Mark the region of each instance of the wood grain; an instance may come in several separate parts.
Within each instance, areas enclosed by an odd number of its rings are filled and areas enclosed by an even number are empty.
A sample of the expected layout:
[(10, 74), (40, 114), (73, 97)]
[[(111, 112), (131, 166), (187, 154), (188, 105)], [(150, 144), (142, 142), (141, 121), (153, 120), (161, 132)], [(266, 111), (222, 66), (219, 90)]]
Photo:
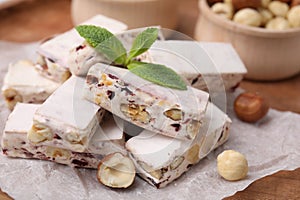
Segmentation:
[[(63, 32), (73, 27), (70, 15), (70, 4), (71, 0), (28, 0), (14, 7), (6, 9), (0, 11), (0, 40), (6, 40), (18, 42), (27, 42), (40, 40), (51, 35)], [(282, 171), (271, 176), (268, 176), (256, 181), (244, 190), (226, 199), (233, 200), (249, 200), (260, 199), (264, 200), (271, 199), (289, 199), (293, 200), (300, 199), (300, 167), (296, 170), (292, 171)], [(249, 91), (258, 92), (268, 100), (272, 108), (286, 111), (286, 110), (300, 113), (300, 75), (290, 79), (278, 82), (263, 82), (243, 81), (241, 87)], [(193, 37), (194, 26), (198, 15), (197, 0), (181, 1), (179, 12), (181, 21), (179, 23), (178, 30)], [(0, 192), (0, 199), (6, 200), (11, 199), (4, 193)]]

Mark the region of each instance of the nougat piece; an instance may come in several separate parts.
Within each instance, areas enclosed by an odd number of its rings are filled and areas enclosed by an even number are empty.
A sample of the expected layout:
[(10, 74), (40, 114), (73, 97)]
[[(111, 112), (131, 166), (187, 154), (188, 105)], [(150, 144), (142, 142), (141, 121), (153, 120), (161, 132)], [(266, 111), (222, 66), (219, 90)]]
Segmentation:
[(247, 71), (239, 56), (232, 46), (231, 44), (225, 43), (206, 42), (184, 41), (176, 41), (169, 40), (167, 41), (156, 41), (149, 51), (149, 56), (153, 63), (163, 64), (171, 68), (179, 74), (187, 79), (191, 86), (203, 90), (209, 90), (210, 92), (233, 91), (240, 83)]
[(27, 60), (21, 60), (13, 64), (10, 64), (7, 72), (5, 76), (2, 89), (2, 93), (4, 97), (7, 104), (8, 108), (12, 110), (17, 102), (32, 103), (41, 103), (45, 101), (60, 85), (60, 84), (43, 77), (36, 71), (34, 65), (31, 61)]
[(231, 121), (228, 116), (211, 103), (209, 103), (205, 116), (203, 125), (200, 130), (196, 138), (192, 141), (184, 141), (168, 137), (148, 131), (143, 131), (141, 134), (130, 139), (126, 143), (126, 147), (128, 150), (130, 156), (134, 162), (139, 176), (152, 185), (158, 188), (164, 187), (179, 177), (185, 172), (189, 170), (191, 166), (197, 163), (214, 149), (221, 145), (228, 139), (229, 133), (229, 128)]
[(172, 137), (190, 140), (195, 138), (202, 124), (202, 120), (204, 116), (208, 101), (209, 94), (205, 92), (188, 86), (186, 90), (178, 90), (159, 86), (139, 77), (125, 69), (102, 64), (96, 64), (90, 68), (86, 80), (86, 85), (84, 94), (86, 99), (100, 106), (125, 120), (143, 128)]
[[(38, 60), (39, 65), (37, 65), (37, 68), (41, 74), (57, 82), (63, 82), (69, 78), (71, 74), (69, 70), (68, 62), (67, 61), (69, 56), (69, 52), (73, 49), (81, 45), (85, 39), (80, 36), (74, 28), (66, 32), (44, 42), (39, 46), (38, 51), (40, 56)], [(82, 23), (83, 24), (100, 26), (106, 28), (113, 33), (117, 33), (123, 31), (127, 29), (127, 25), (119, 21), (106, 17), (102, 15), (97, 15), (92, 18)]]
[[(98, 63), (102, 63), (111, 64), (111, 61), (107, 60), (105, 56), (102, 54), (98, 52), (85, 41), (84, 42), (76, 47), (70, 51), (70, 55), (68, 58), (68, 65), (70, 68), (70, 70), (73, 75), (82, 76), (86, 76), (90, 67), (95, 64)], [(134, 40), (137, 36), (140, 33), (148, 28), (149, 27), (143, 27), (145, 28), (141, 28), (129, 30), (123, 31), (125, 32), (118, 33), (115, 35), (122, 43), (128, 52), (129, 52)], [(148, 54), (146, 52), (135, 59), (145, 62), (151, 62), (150, 57), (146, 55)], [(159, 32), (157, 40), (164, 40), (164, 37), (161, 31), (161, 27), (154, 27), (159, 29)]]
[(110, 153), (119, 152), (126, 154), (126, 151), (124, 147), (124, 138), (122, 128), (118, 127), (113, 116), (110, 114), (106, 114), (101, 124), (94, 135), (88, 147), (87, 151), (81, 153), (72, 151), (68, 149), (54, 147), (30, 143), (27, 138), (27, 133), (32, 125), (32, 119), (36, 110), (41, 106), (36, 104), (28, 104), (18, 103), (16, 107), (9, 117), (6, 123), (1, 142), (1, 147), (4, 154), (9, 157), (21, 158), (38, 159), (52, 161), (57, 163), (64, 164), (74, 167), (80, 167), (96, 169), (101, 159)]
[(97, 127), (104, 113), (103, 109), (84, 99), (83, 98), (83, 90), (85, 79), (78, 77), (72, 76), (47, 99), (37, 110), (33, 118), (33, 124), (28, 133), (28, 140), (34, 144), (41, 144), (61, 148), (66, 148), (74, 151), (81, 152), (85, 151), (91, 138), (97, 129)]

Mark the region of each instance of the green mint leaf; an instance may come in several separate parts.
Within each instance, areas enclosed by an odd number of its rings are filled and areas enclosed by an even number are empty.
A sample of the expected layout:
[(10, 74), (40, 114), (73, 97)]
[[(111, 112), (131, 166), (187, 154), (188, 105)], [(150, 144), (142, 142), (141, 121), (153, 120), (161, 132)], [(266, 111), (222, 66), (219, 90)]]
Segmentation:
[(82, 37), (94, 48), (99, 44), (111, 37), (114, 35), (106, 29), (92, 25), (80, 25), (75, 28), (80, 35)]
[(135, 57), (147, 51), (155, 41), (157, 39), (158, 35), (158, 29), (156, 28), (147, 28), (147, 29), (139, 34), (138, 35), (134, 41), (131, 49), (129, 53), (128, 61)]
[(125, 64), (127, 58), (127, 54), (126, 50), (121, 42), (117, 37), (113, 36), (112, 36), (101, 43), (97, 45), (95, 49), (99, 52), (105, 55), (105, 57), (116, 64), (122, 65), (126, 65)]
[(130, 71), (136, 75), (142, 78), (151, 82), (162, 86), (180, 90), (187, 90), (187, 87), (185, 83), (179, 75), (171, 69), (163, 65), (148, 63), (139, 62), (135, 61), (136, 62), (132, 62), (127, 66), (129, 70)]
[(110, 32), (107, 29), (99, 27), (92, 25), (81, 25), (76, 27), (76, 29), (81, 36), (93, 47), (99, 52), (103, 54), (108, 59), (116, 64), (123, 65), (125, 64), (127, 56), (126, 50), (120, 40)]

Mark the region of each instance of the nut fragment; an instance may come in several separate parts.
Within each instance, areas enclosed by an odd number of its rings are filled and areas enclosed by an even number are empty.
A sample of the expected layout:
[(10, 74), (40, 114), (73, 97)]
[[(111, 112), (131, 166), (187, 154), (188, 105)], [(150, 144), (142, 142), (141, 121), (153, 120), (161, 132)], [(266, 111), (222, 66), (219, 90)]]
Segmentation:
[(269, 21), (266, 25), (266, 29), (277, 30), (285, 30), (290, 28), (289, 22), (284, 18), (282, 17), (276, 17)]
[(267, 113), (269, 108), (268, 104), (262, 97), (257, 94), (248, 92), (246, 92), (241, 94), (235, 99), (234, 106), (234, 110), (238, 118), (242, 120), (242, 121), (251, 122), (255, 122), (264, 117)]
[(268, 8), (275, 16), (284, 17), (287, 15), (289, 8), (288, 4), (286, 3), (285, 3), (278, 1), (272, 1), (268, 6)]
[(5, 99), (9, 109), (12, 110), (13, 110), (14, 106), (19, 102), (22, 102), (23, 100), (21, 95), (19, 95), (17, 91), (13, 89), (9, 88), (10, 89), (6, 89), (2, 92), (4, 97), (5, 97)]
[(170, 166), (170, 169), (173, 170), (177, 169), (182, 163), (184, 161), (184, 157), (182, 156), (178, 156), (180, 157), (176, 157), (173, 161)]
[(261, 6), (261, 0), (232, 0), (232, 3), (234, 10), (238, 10), (246, 8), (253, 8), (255, 9)]
[(260, 26), (262, 22), (262, 18), (258, 11), (255, 10), (250, 8), (246, 8), (239, 10), (234, 16), (233, 21), (241, 24), (258, 27), (259, 26)]
[(72, 132), (68, 132), (70, 133), (67, 133), (66, 137), (67, 138), (65, 139), (71, 143), (76, 144), (81, 143), (81, 139), (82, 139), (78, 133)]
[(49, 127), (48, 127), (44, 125), (40, 124), (36, 123), (38, 124), (33, 124), (31, 129), (28, 132), (27, 137), (30, 142), (35, 143), (39, 143), (47, 140), (51, 140), (53, 139), (53, 135)]
[(202, 123), (200, 121), (192, 120), (191, 122), (187, 124), (186, 130), (189, 135), (188, 137), (190, 137), (187, 139), (194, 139), (199, 131), (200, 128)]
[(140, 162), (138, 162), (141, 167), (148, 173), (153, 177), (157, 179), (158, 180), (160, 180), (161, 179), (163, 174), (161, 169), (156, 169), (158, 170), (153, 169), (152, 167), (148, 165), (144, 162), (138, 161)]
[(128, 117), (132, 119), (130, 120), (137, 121), (138, 121), (142, 123), (147, 124), (150, 122), (151, 118), (150, 114), (146, 111), (146, 106), (142, 105), (134, 104), (121, 104), (120, 109), (123, 114)]
[(187, 160), (192, 164), (196, 164), (199, 160), (199, 154), (200, 146), (196, 144), (192, 146), (188, 151), (187, 156)]
[(181, 109), (173, 108), (174, 109), (170, 109), (164, 112), (164, 115), (171, 119), (175, 121), (180, 121), (182, 119), (183, 115), (183, 113)]
[(53, 147), (47, 147), (45, 152), (46, 156), (51, 157), (55, 159), (64, 160), (69, 160), (69, 159), (71, 155), (69, 151), (67, 150), (62, 149)]
[(238, 152), (231, 150), (227, 150), (218, 155), (217, 160), (217, 166), (219, 175), (223, 177), (225, 179), (231, 181), (235, 181), (240, 180), (246, 177), (248, 172), (248, 163), (244, 155)]
[(232, 19), (233, 13), (233, 6), (232, 8), (231, 4), (221, 3), (218, 3), (214, 4), (211, 8), (213, 12), (223, 17), (228, 19)]
[(297, 6), (296, 6), (292, 8), (291, 9), (288, 13), (287, 17), (288, 19), (289, 24), (293, 27), (300, 27), (300, 5), (299, 5)]
[(104, 157), (100, 162), (98, 166), (97, 177), (98, 181), (104, 185), (109, 187), (116, 188), (126, 188), (130, 186), (133, 182), (135, 178), (135, 167), (131, 159), (118, 152), (116, 153), (110, 154)]

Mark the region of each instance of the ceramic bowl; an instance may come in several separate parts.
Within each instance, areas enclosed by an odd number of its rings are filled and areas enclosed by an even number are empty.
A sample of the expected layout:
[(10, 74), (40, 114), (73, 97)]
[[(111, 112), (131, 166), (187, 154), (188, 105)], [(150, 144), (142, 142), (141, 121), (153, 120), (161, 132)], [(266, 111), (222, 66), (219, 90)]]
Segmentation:
[(148, 26), (159, 25), (165, 28), (171, 29), (175, 29), (177, 24), (177, 9), (178, 1), (172, 0), (72, 0), (72, 4), (71, 9), (72, 13), (72, 17), (75, 24), (78, 24), (97, 14), (101, 14), (118, 20), (123, 22), (127, 24), (129, 28), (135, 28)]
[(300, 28), (296, 28), (282, 31), (274, 31), (256, 27), (252, 27), (235, 23), (229, 20), (223, 18), (213, 13), (208, 5), (206, 0), (199, 0), (200, 14), (196, 27), (195, 36), (196, 39), (202, 41), (207, 41), (228, 42), (232, 44), (247, 67), (248, 72), (246, 76), (247, 79), (268, 81), (271, 80), (278, 80), (290, 77), (300, 73)]

